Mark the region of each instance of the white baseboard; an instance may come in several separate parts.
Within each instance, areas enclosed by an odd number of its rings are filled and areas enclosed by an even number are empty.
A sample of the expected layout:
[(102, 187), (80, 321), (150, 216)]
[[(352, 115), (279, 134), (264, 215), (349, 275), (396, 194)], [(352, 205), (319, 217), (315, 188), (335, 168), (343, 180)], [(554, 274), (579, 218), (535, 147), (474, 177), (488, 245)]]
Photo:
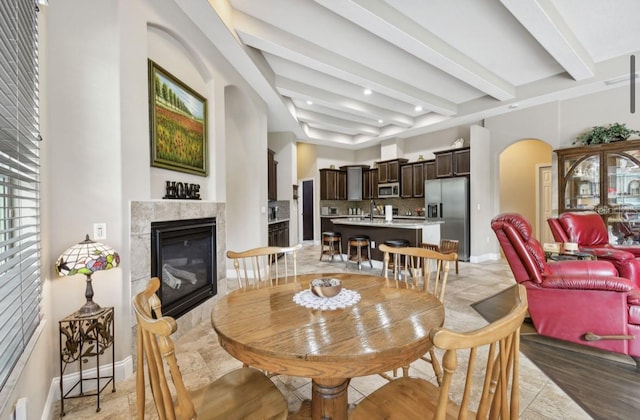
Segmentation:
[[(60, 400), (61, 396), (60, 391), (60, 377), (53, 377), (42, 415), (42, 420), (47, 420), (57, 418), (58, 414), (53, 412), (55, 402)], [(130, 377), (133, 373), (133, 359), (130, 354), (125, 359), (115, 362), (115, 382), (118, 383)], [(79, 372), (67, 374), (63, 378), (63, 383), (66, 388), (68, 383), (69, 388), (79, 380), (80, 376)], [(112, 367), (110, 363), (109, 364), (100, 366), (100, 373), (101, 377), (110, 376)], [(83, 370), (83, 377), (95, 377), (98, 369), (94, 368)], [(86, 392), (95, 389), (95, 384), (91, 384), (95, 381), (89, 381), (82, 387)], [(63, 391), (67, 393), (67, 388)]]
[(481, 263), (487, 261), (496, 261), (500, 260), (500, 254), (492, 253), (488, 253), (490, 254), (485, 254), (477, 256), (471, 256), (470, 258), (470, 262), (473, 263)]

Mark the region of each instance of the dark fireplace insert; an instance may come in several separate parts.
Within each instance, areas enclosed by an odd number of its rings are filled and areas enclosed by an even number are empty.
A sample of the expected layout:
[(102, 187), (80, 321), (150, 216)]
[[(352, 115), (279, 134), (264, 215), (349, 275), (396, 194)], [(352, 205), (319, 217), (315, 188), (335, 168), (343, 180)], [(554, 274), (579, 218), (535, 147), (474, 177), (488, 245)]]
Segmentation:
[(195, 219), (155, 222), (151, 222), (151, 276), (160, 277), (161, 285), (157, 293), (161, 300), (163, 314), (178, 318), (203, 302), (217, 294), (216, 246), (216, 218), (200, 218)]

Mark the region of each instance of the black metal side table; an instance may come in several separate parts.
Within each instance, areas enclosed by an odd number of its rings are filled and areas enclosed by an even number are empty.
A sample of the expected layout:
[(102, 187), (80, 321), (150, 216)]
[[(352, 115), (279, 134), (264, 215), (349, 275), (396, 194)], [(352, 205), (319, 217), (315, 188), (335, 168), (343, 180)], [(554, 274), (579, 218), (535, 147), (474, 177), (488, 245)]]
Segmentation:
[[(114, 307), (106, 307), (94, 315), (82, 317), (76, 312), (67, 316), (59, 322), (60, 342), (60, 384), (61, 406), (60, 416), (65, 416), (64, 403), (65, 399), (93, 396), (97, 396), (97, 407), (96, 412), (100, 412), (100, 394), (111, 383), (113, 392), (115, 392), (115, 357), (114, 334)], [(68, 365), (79, 361), (79, 378), (65, 393), (63, 383), (64, 373)], [(111, 347), (111, 376), (100, 376), (100, 357)], [(89, 358), (95, 358), (95, 376), (84, 378), (83, 365), (89, 362)], [(88, 381), (95, 381), (95, 389), (85, 393), (83, 384)], [(78, 387), (80, 392), (75, 395), (69, 395)]]

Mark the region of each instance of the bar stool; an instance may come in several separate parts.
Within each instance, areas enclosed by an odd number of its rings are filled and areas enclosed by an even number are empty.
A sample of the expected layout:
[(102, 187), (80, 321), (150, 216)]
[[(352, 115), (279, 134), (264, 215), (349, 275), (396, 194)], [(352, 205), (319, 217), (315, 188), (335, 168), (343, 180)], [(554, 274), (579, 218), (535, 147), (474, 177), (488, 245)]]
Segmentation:
[[(333, 257), (335, 254), (339, 254), (342, 262), (344, 260), (342, 255), (342, 251), (341, 234), (338, 232), (327, 231), (322, 233), (321, 247), (320, 262), (325, 254), (330, 256), (330, 261), (333, 261)], [(338, 245), (336, 248), (336, 242)]]
[[(405, 247), (409, 247), (411, 243), (407, 240), (403, 239), (392, 239), (384, 241), (384, 244), (390, 247), (398, 248)], [(394, 270), (395, 266), (395, 262), (391, 258), (388, 264), (388, 269), (390, 270)], [(384, 264), (382, 270), (382, 275), (384, 275)], [(401, 260), (397, 262), (401, 265), (402, 265), (402, 260)]]
[[(371, 257), (371, 249), (370, 245), (371, 243), (370, 238), (366, 235), (356, 235), (348, 238), (347, 260), (346, 265), (351, 261), (358, 263), (358, 269), (361, 269), (362, 260), (369, 261), (371, 268), (373, 268)], [(362, 249), (366, 247), (367, 255), (362, 255)], [(351, 255), (351, 248), (354, 246), (355, 254)]]

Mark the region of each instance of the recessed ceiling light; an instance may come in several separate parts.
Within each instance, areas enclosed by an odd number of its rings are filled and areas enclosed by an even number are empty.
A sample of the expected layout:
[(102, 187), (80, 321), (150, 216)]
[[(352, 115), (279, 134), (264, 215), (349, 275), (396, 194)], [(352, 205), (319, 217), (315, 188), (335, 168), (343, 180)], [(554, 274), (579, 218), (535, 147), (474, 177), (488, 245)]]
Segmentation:
[(313, 105), (313, 101), (309, 100), (308, 100), (305, 102), (309, 105)]
[(418, 105), (416, 106), (415, 106), (414, 110), (417, 112), (419, 112), (423, 110), (422, 106)]
[(519, 107), (519, 104), (515, 103), (514, 104), (510, 104), (509, 107), (511, 109), (515, 109)]
[(367, 88), (365, 89), (364, 89), (363, 93), (366, 95), (370, 95), (372, 94), (372, 90)]
[(382, 121), (384, 120), (380, 119), (379, 118), (378, 123), (382, 124), (384, 122)]

